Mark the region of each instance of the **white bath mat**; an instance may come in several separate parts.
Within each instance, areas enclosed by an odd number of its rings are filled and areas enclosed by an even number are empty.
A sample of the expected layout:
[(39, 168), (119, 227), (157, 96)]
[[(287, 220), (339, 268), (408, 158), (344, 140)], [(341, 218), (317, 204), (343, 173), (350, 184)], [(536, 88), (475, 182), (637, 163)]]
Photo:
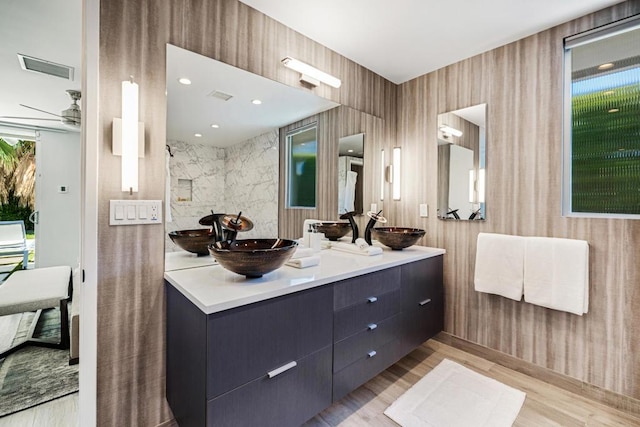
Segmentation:
[(432, 427), (510, 427), (517, 417), (526, 397), (525, 393), (482, 375), (449, 360), (445, 359), (437, 366), (393, 403), (384, 413), (403, 427), (427, 426)]

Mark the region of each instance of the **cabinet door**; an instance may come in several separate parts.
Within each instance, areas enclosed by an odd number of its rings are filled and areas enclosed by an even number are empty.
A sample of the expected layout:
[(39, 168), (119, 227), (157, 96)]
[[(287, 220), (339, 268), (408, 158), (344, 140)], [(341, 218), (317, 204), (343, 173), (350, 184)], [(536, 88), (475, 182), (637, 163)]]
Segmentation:
[(331, 286), (324, 286), (311, 290), (292, 294), (220, 313), (210, 315), (207, 324), (207, 399), (213, 398), (262, 376), (266, 373), (332, 344), (332, 305), (333, 295)]
[(207, 402), (207, 426), (216, 427), (258, 426), (265, 427), (299, 426), (331, 404), (331, 370), (332, 348), (329, 346), (298, 361), (296, 365), (271, 378), (265, 374), (259, 378), (243, 386)]
[(432, 258), (404, 265), (401, 270), (402, 280), (404, 330), (403, 337), (403, 351), (408, 353), (438, 333), (443, 330), (444, 320), (443, 279), (443, 256), (438, 256)]

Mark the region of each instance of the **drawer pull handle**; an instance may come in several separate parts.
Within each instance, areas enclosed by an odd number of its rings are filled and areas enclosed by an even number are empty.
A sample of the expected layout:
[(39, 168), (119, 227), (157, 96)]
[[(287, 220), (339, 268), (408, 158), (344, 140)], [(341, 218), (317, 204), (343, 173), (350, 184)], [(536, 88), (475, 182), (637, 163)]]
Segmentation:
[(376, 356), (377, 352), (375, 350), (371, 350), (373, 351), (368, 352), (368, 357), (370, 358), (374, 358), (372, 357)]
[(424, 300), (419, 303), (420, 306), (423, 306), (431, 302), (432, 300), (429, 298)]
[(370, 296), (372, 297), (367, 298), (367, 301), (370, 303), (375, 303), (378, 299), (378, 298), (374, 296)]
[(293, 361), (286, 364), (267, 373), (268, 377), (269, 378), (273, 378), (297, 366), (297, 362)]
[(373, 323), (372, 323), (368, 325), (368, 330), (370, 331), (375, 330), (378, 326), (377, 324)]

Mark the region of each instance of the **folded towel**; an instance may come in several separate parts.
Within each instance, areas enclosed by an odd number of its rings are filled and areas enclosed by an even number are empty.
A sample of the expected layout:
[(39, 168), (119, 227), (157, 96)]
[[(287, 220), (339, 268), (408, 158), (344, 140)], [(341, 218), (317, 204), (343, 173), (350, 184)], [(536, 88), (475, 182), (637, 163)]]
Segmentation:
[(320, 261), (320, 256), (309, 256), (307, 257), (299, 258), (295, 259), (291, 259), (285, 263), (286, 265), (297, 268), (305, 268), (313, 266), (319, 265)]
[(362, 255), (369, 256), (382, 254), (383, 252), (382, 248), (372, 246), (368, 246), (362, 249), (358, 248), (356, 245), (349, 243), (333, 242), (330, 248), (340, 251)]
[(358, 238), (357, 240), (356, 238), (355, 244), (358, 248), (359, 249), (365, 249), (370, 246), (368, 244), (363, 238)]
[(291, 258), (292, 259), (296, 259), (308, 257), (312, 256), (315, 252), (310, 248), (303, 248), (297, 247), (294, 253)]
[(524, 289), (525, 301), (548, 308), (565, 311), (575, 314), (581, 315), (588, 312), (589, 252), (588, 242), (580, 240), (538, 237), (527, 237), (525, 247), (524, 276)]
[(474, 281), (476, 291), (499, 295), (519, 301), (522, 297), (523, 293), (524, 263), (524, 237), (516, 236), (488, 233), (478, 233)]

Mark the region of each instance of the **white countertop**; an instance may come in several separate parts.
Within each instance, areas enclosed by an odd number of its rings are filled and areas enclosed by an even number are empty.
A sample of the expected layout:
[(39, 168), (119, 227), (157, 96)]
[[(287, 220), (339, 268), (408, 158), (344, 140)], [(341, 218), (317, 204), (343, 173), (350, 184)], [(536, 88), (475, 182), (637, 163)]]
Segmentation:
[(172, 271), (197, 267), (201, 267), (217, 265), (217, 261), (210, 255), (202, 256), (184, 251), (178, 251), (174, 252), (169, 252), (165, 253), (165, 271)]
[(278, 269), (259, 278), (250, 279), (227, 270), (219, 265), (169, 271), (165, 272), (165, 279), (205, 313), (210, 314), (284, 295), (400, 265), (444, 254), (444, 249), (416, 246), (412, 246), (401, 251), (394, 251), (385, 247), (382, 255), (366, 256), (327, 249), (320, 252), (321, 261), (320, 265), (303, 269), (299, 269), (285, 265)]

